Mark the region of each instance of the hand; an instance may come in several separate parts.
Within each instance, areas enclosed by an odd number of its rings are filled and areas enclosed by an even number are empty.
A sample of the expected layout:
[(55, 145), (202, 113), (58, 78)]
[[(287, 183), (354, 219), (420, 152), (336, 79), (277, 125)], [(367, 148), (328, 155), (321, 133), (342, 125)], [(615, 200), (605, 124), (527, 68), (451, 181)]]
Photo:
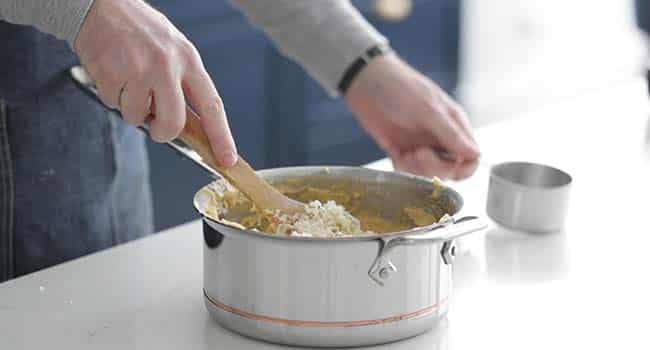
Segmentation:
[(430, 177), (435, 175), (442, 178), (463, 179), (469, 177), (476, 169), (480, 155), (478, 147), (473, 137), (470, 124), (462, 108), (432, 81), (415, 70), (392, 53), (371, 61), (359, 74), (352, 83), (346, 94), (346, 99), (355, 116), (383, 150), (390, 156), (396, 169)]
[(165, 142), (176, 138), (184, 128), (186, 112), (186, 100), (200, 116), (201, 124), (210, 142), (214, 155), (223, 166), (233, 166), (237, 159), (236, 147), (230, 131), (223, 103), (214, 85), (206, 71), (195, 47), (164, 16), (141, 0), (95, 0), (76, 39), (75, 48), (83, 65), (97, 84), (101, 99), (107, 106), (120, 109), (126, 121), (134, 125), (149, 123), (151, 137), (157, 142)]

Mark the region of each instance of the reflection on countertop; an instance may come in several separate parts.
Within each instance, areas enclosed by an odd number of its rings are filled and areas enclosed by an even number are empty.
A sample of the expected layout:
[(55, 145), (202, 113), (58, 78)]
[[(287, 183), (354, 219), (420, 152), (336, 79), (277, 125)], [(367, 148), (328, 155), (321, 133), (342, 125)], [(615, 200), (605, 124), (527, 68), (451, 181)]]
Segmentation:
[[(425, 333), (412, 338), (396, 342), (390, 345), (391, 350), (399, 350), (424, 349), (424, 348), (432, 350), (446, 350), (450, 348), (449, 343), (449, 322), (446, 316), (438, 322), (438, 324), (433, 328)], [(379, 345), (377, 346), (367, 347), (362, 349), (386, 349), (386, 345)]]
[[(215, 328), (223, 328), (206, 315), (204, 324), (203, 335), (203, 340), (196, 340), (202, 342), (204, 347), (210, 344), (220, 344), (219, 349), (245, 349), (262, 347), (265, 349), (308, 349), (306, 348), (293, 347), (282, 345), (269, 343), (246, 337), (241, 336), (233, 332), (228, 331), (222, 332), (215, 332)], [(412, 349), (445, 350), (449, 349), (449, 322), (447, 317), (443, 317), (434, 328), (420, 335), (407, 339), (395, 342), (390, 344), (391, 350), (408, 350)], [(386, 349), (386, 345), (376, 345), (378, 346), (363, 347), (363, 349)]]
[(560, 279), (567, 275), (569, 262), (569, 254), (566, 236), (566, 231), (541, 234), (536, 234), (510, 230), (500, 227), (494, 227), (485, 234), (485, 248), (487, 276), (489, 280), (501, 283), (540, 283)]

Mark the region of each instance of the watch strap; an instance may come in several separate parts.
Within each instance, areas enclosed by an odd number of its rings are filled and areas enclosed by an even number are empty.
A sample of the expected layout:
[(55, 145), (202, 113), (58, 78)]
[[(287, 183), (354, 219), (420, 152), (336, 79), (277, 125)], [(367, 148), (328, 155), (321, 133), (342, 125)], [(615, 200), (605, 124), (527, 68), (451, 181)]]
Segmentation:
[(338, 85), (338, 89), (341, 94), (345, 94), (350, 86), (352, 82), (356, 77), (369, 62), (376, 57), (381, 56), (385, 54), (391, 50), (388, 47), (383, 45), (375, 45), (367, 50), (364, 54), (355, 60), (348, 68), (345, 72)]

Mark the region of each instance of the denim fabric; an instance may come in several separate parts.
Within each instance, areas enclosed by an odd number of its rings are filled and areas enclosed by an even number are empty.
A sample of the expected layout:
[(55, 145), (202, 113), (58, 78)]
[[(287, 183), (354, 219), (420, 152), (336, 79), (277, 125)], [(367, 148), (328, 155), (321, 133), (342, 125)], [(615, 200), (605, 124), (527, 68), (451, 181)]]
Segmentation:
[(7, 126), (7, 121), (6, 104), (0, 99), (0, 281), (10, 278), (13, 273), (13, 189), (13, 169), (8, 144), (9, 140)]
[[(137, 129), (130, 127), (81, 91), (68, 76), (67, 69), (76, 63), (76, 59), (65, 43), (26, 27), (10, 25), (0, 21), (0, 41), (7, 50), (0, 51), (0, 101), (4, 101), (4, 116), (0, 120), (0, 202), (0, 264), (0, 280), (21, 275), (149, 234), (153, 231), (147, 155), (143, 136)], [(11, 249), (2, 249), (2, 242), (10, 242)], [(12, 182), (8, 190), (4, 185), (9, 178)], [(11, 215), (9, 226), (3, 215)], [(10, 169), (10, 176), (5, 176), (6, 169)]]

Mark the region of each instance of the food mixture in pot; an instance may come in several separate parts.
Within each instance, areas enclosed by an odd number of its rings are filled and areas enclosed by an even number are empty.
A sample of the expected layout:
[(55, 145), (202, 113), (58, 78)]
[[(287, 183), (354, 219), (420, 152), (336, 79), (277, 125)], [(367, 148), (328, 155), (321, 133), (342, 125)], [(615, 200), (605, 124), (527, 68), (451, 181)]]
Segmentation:
[(437, 190), (443, 186), (436, 180), (432, 181), (431, 192), (423, 194), (423, 200), (401, 207), (396, 216), (393, 209), (388, 215), (368, 205), (365, 196), (371, 196), (360, 189), (352, 189), (345, 186), (324, 188), (324, 187), (289, 180), (273, 185), (289, 197), (305, 203), (305, 212), (291, 215), (269, 211), (260, 211), (241, 193), (225, 181), (219, 179), (200, 191), (200, 195), (208, 201), (205, 212), (208, 217), (228, 225), (244, 229), (249, 229), (277, 235), (319, 237), (328, 238), (335, 237), (369, 235), (398, 232), (435, 223), (445, 216), (446, 212), (436, 205)]

